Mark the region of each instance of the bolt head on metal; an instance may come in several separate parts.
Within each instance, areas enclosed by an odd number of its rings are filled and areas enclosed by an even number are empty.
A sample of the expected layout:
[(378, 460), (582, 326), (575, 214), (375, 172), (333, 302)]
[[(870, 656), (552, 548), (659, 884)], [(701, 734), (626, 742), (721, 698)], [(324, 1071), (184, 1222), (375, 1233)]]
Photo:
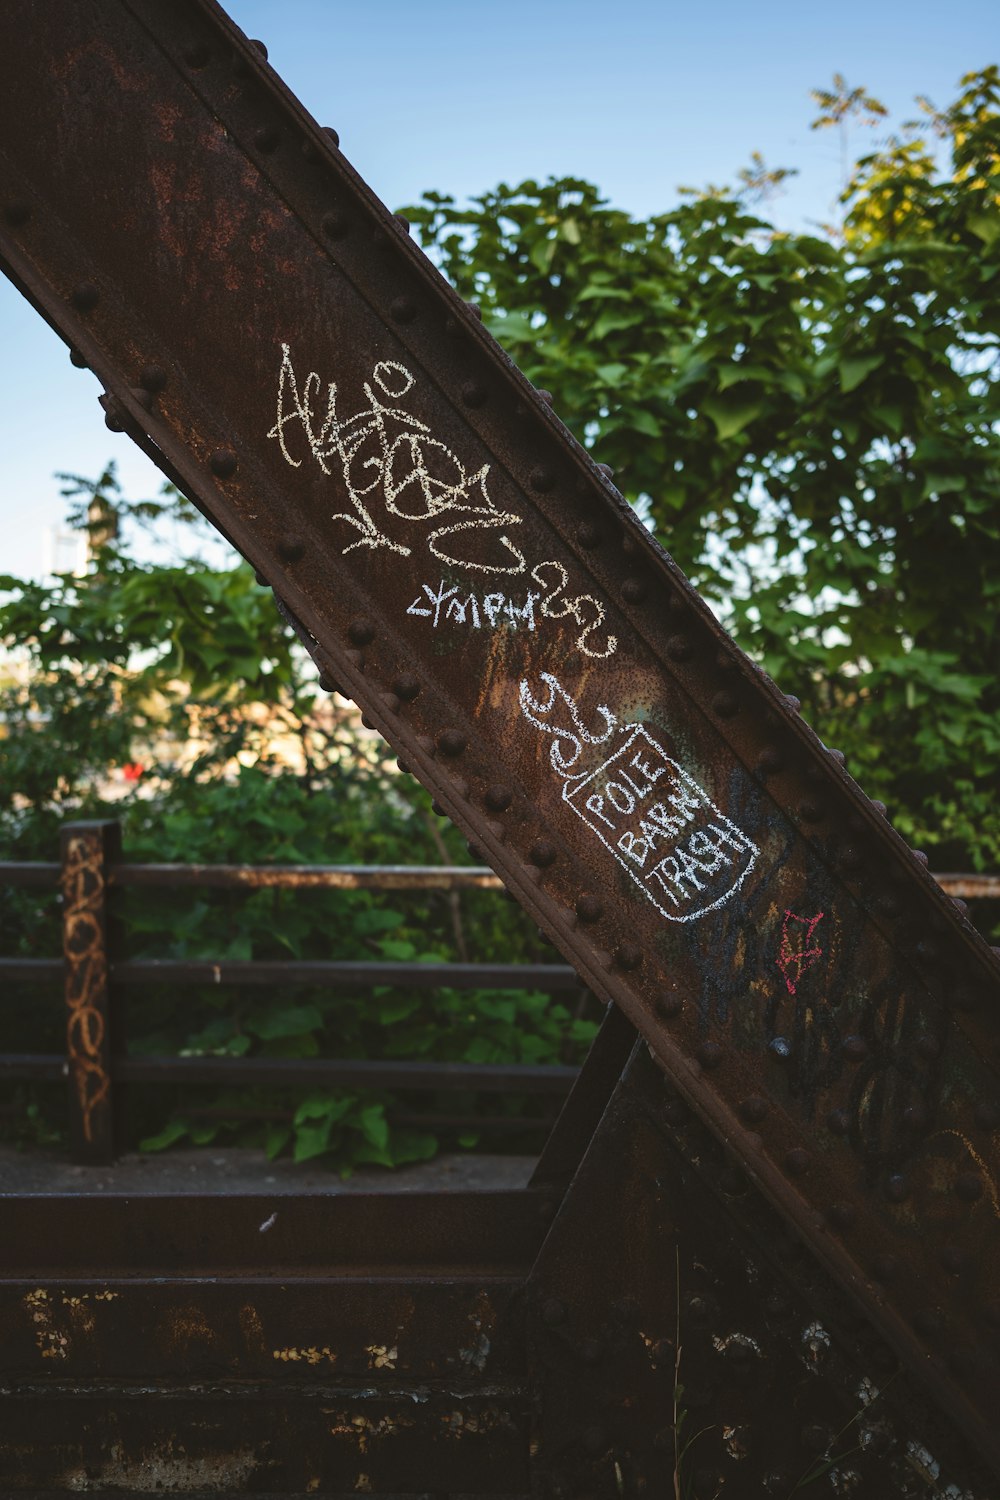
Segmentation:
[(752, 1095), (743, 1100), (739, 1107), (739, 1111), (744, 1121), (751, 1124), (760, 1123), (766, 1116), (768, 1112), (768, 1103), (762, 1096)]
[(673, 1020), (683, 1012), (684, 1002), (681, 995), (672, 991), (662, 991), (654, 999), (654, 1009), (657, 1015), (666, 1020)]
[(615, 956), (620, 967), (626, 970), (635, 970), (642, 965), (644, 954), (642, 948), (635, 944), (625, 943), (617, 948)]
[(334, 240), (343, 238), (348, 233), (349, 222), (345, 215), (338, 211), (330, 211), (322, 219), (321, 226), (324, 233), (327, 237)]
[(112, 433), (120, 433), (124, 431), (123, 410), (119, 402), (113, 397), (107, 397), (104, 404), (105, 414), (105, 425)]
[(461, 388), (461, 398), (465, 406), (475, 409), (484, 405), (487, 399), (487, 390), (481, 383), (474, 381), (468, 381)]
[(414, 320), (417, 314), (417, 307), (413, 300), (406, 296), (400, 296), (391, 301), (389, 310), (392, 318), (397, 322), (406, 324)]
[[(374, 624), (366, 618), (359, 617), (351, 621), (347, 630), (347, 636), (354, 646), (361, 647), (368, 645), (374, 640), (376, 632)], [(400, 697), (405, 696), (400, 693)]]
[(157, 394), (165, 388), (167, 381), (167, 376), (162, 367), (150, 364), (142, 368), (139, 383), (147, 391), (153, 395)]
[(757, 766), (758, 772), (765, 774), (776, 774), (784, 770), (785, 766), (784, 756), (776, 746), (765, 746), (758, 757)]
[(91, 283), (82, 283), (72, 290), (71, 301), (76, 309), (81, 312), (88, 312), (96, 308), (100, 300), (100, 294), (96, 286)]
[(532, 863), (540, 868), (547, 868), (553, 864), (557, 856), (556, 846), (547, 839), (538, 839), (533, 843), (529, 852), (529, 857)]
[(439, 753), (446, 756), (458, 756), (467, 748), (467, 738), (459, 729), (449, 728), (440, 731), (435, 738), (435, 746)]
[(604, 905), (597, 896), (590, 894), (583, 894), (576, 903), (576, 915), (581, 922), (588, 923), (599, 921), (604, 913)]
[(487, 788), (484, 799), (486, 805), (491, 811), (502, 812), (509, 808), (513, 800), (513, 794), (510, 789), (505, 786), (497, 784)]
[(211, 454), (209, 462), (212, 473), (218, 478), (229, 478), (237, 469), (237, 458), (234, 452), (228, 449), (217, 449)]

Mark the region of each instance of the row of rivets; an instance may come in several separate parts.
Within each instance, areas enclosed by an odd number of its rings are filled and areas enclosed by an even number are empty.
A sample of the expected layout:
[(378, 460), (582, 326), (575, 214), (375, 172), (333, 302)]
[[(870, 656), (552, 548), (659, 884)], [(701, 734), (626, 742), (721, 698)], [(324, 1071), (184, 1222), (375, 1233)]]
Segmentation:
[[(390, 307), (397, 321), (407, 322), (416, 316), (416, 308), (410, 299), (401, 296)], [(259, 149), (272, 151), (279, 141), (274, 127), (259, 127), (256, 138)], [(549, 469), (541, 468), (532, 472), (531, 483), (539, 492), (554, 487), (554, 477)], [(738, 711), (738, 703), (729, 695), (720, 694), (713, 705), (720, 717), (730, 717)], [(668, 645), (668, 652), (674, 660), (685, 661), (691, 652), (690, 642), (675, 637)], [(768, 772), (784, 769), (779, 753), (773, 750), (764, 750), (758, 769)], [(580, 528), (579, 538), (583, 546), (596, 546), (600, 539), (599, 531), (588, 522)], [(85, 297), (87, 306), (96, 305), (96, 290), (88, 287), (74, 294), (74, 301), (82, 310)], [(469, 405), (475, 405), (485, 399), (485, 393), (479, 387), (467, 387), (463, 395)], [(806, 802), (800, 810), (807, 821), (818, 821), (823, 811), (818, 805)], [(627, 582), (623, 592), (628, 602), (640, 602), (643, 586)], [(186, 57), (192, 66), (204, 65), (208, 58), (203, 49), (190, 49)], [(8, 218), (20, 223), (28, 214), (27, 206), (8, 205)], [(323, 226), (333, 234), (341, 233), (345, 225), (336, 215), (329, 215)], [(846, 763), (842, 752), (831, 748), (827, 753), (834, 762), (842, 766)], [(801, 702), (792, 695), (786, 695), (786, 703), (796, 712), (801, 709)], [(597, 464), (597, 468), (608, 479), (613, 478), (613, 470), (607, 464)], [(860, 857), (844, 860), (847, 868), (860, 868)], [(324, 127), (336, 146), (340, 137), (332, 127)], [(410, 226), (404, 216), (397, 214), (397, 220), (408, 233)], [(551, 392), (538, 391), (539, 398), (551, 404)], [(470, 310), (481, 319), (481, 310), (477, 304), (469, 303)], [(266, 59), (266, 48), (255, 42), (259, 46)]]

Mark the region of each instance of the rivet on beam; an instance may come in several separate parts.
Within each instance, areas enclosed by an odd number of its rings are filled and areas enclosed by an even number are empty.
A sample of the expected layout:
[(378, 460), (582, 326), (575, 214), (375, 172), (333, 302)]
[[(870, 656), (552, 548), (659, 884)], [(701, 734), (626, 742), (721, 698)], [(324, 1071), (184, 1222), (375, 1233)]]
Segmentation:
[(224, 479), (230, 477), (237, 469), (237, 459), (235, 453), (228, 449), (217, 449), (211, 454), (209, 462), (211, 470), (216, 477)]

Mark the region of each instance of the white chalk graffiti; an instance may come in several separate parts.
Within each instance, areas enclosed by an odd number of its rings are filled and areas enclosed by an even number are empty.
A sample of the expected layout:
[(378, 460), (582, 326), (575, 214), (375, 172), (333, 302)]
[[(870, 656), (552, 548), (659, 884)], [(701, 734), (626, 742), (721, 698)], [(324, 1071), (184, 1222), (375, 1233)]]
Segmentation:
[[(549, 689), (546, 702), (535, 698), (526, 679), (520, 682), (520, 706), (526, 719), (552, 737), (550, 763), (563, 781), (562, 797), (618, 861), (661, 914), (670, 921), (689, 922), (721, 907), (735, 895), (754, 866), (760, 851), (747, 835), (731, 822), (683, 767), (670, 757), (642, 724), (619, 725), (616, 717), (604, 703), (595, 709), (605, 724), (597, 733), (587, 730), (576, 703), (551, 673), (540, 674)], [(617, 733), (618, 747), (591, 771), (574, 771), (585, 745), (601, 745)], [(568, 714), (569, 726), (552, 713), (559, 703)]]
[(494, 629), (503, 624), (515, 630), (519, 625), (533, 632), (535, 628), (534, 608), (539, 596), (528, 591), (522, 603), (500, 592), (487, 593), (479, 596), (442, 581), (436, 589), (426, 583), (421, 585), (422, 591), (407, 608), (407, 615), (431, 618), (432, 628), (436, 629), (441, 621), (478, 630), (483, 626)]
[[(308, 454), (325, 475), (341, 474), (351, 508), (333, 514), (356, 533), (342, 550), (345, 554), (359, 547), (387, 550), (404, 557), (412, 556), (412, 527), (425, 526), (427, 551), (442, 564), (494, 576), (516, 576), (528, 573), (528, 562), (508, 531), (522, 524), (520, 515), (497, 506), (490, 493), (491, 463), (485, 463), (472, 472), (450, 448), (431, 434), (430, 427), (401, 404), (417, 384), (414, 376), (402, 363), (386, 360), (375, 364), (370, 381), (364, 382), (365, 405), (352, 415), (343, 415), (337, 382), (323, 383), (319, 374), (310, 370), (301, 386), (293, 366), (290, 346), (283, 343), (277, 393), (276, 420), (266, 436), (277, 441), (285, 462), (298, 469)], [(568, 571), (555, 560), (535, 564), (530, 576), (542, 592), (529, 597), (544, 619), (571, 618), (580, 630), (575, 646), (590, 658), (604, 659), (617, 649), (615, 636), (592, 639), (606, 618), (603, 603), (588, 593), (568, 597)], [(465, 618), (473, 623), (481, 601), (470, 594)], [(445, 617), (461, 624), (458, 604)], [(486, 598), (482, 599), (482, 614), (489, 618)]]
[(540, 612), (547, 619), (562, 619), (570, 615), (582, 630), (575, 643), (578, 649), (591, 658), (602, 659), (612, 655), (617, 647), (617, 637), (608, 634), (602, 650), (591, 644), (588, 638), (605, 620), (604, 606), (591, 594), (580, 594), (571, 599), (561, 598), (568, 585), (568, 572), (562, 564), (553, 559), (536, 564), (530, 576), (540, 587), (547, 591), (541, 599)]
[[(289, 428), (300, 427), (310, 454), (326, 475), (339, 466), (353, 511), (336, 512), (333, 519), (349, 524), (358, 534), (343, 550), (347, 552), (357, 547), (383, 548), (408, 557), (412, 548), (384, 532), (371, 513), (379, 497), (387, 514), (407, 523), (433, 523), (426, 540), (429, 551), (442, 562), (494, 574), (516, 574), (526, 570), (525, 558), (504, 530), (520, 524), (519, 516), (496, 508), (488, 491), (489, 463), (471, 474), (451, 450), (431, 435), (428, 426), (398, 404), (415, 386), (414, 375), (399, 362), (379, 361), (364, 385), (367, 406), (350, 416), (341, 416), (337, 382), (327, 384), (325, 410), (316, 409), (322, 383), (318, 372), (309, 372), (300, 391), (288, 344), (283, 344), (278, 388), (276, 421), (267, 436), (278, 441), (285, 460), (296, 469), (303, 462), (288, 448)], [(493, 532), (503, 554), (490, 560), (456, 556), (449, 538), (475, 531)]]

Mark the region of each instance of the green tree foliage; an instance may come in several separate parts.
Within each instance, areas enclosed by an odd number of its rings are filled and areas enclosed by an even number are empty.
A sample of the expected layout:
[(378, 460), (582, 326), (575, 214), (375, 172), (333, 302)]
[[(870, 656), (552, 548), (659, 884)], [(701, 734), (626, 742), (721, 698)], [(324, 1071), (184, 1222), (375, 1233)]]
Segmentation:
[[(36, 584), (0, 577), (0, 637), (13, 652), (9, 681), (0, 687), (0, 857), (53, 859), (61, 823), (70, 817), (121, 816), (128, 859), (185, 863), (468, 863), (462, 838), (433, 815), (429, 795), (396, 768), (387, 748), (346, 700), (320, 690), (314, 669), (248, 566), (212, 567), (194, 558), (169, 566), (138, 562), (131, 544), (135, 524), (187, 513), (175, 492), (138, 505), (125, 500), (111, 466), (97, 481), (67, 480), (75, 521), (90, 530), (93, 556), (89, 571)], [(151, 987), (130, 1001), (129, 1038), (132, 1053), (278, 1057), (388, 1058), (482, 1063), (568, 1061), (581, 1055), (595, 1025), (539, 992), (465, 992), (404, 987), (335, 992), (285, 985), (276, 989), (213, 987), (198, 991)], [(392, 960), (406, 962), (551, 960), (530, 924), (495, 893), (401, 893), (183, 890), (123, 892), (118, 905), (129, 956), (143, 958)], [(182, 1090), (133, 1097), (134, 1125), (150, 1150), (180, 1142), (237, 1139), (305, 1160), (322, 1154), (345, 1169), (362, 1162), (391, 1165), (434, 1154), (443, 1133), (420, 1125), (421, 1113), (519, 1117), (524, 1100), (323, 1090), (318, 1092), (235, 1087), (219, 1098)], [(27, 987), (4, 998), (6, 1050), (60, 1051), (61, 1001)], [(0, 911), (2, 949), (40, 956), (59, 952), (56, 906), (33, 891), (13, 894)], [(62, 1112), (26, 1095), (31, 1137), (50, 1140)], [(459, 1138), (471, 1145), (479, 1132), (465, 1124)], [(123, 783), (123, 766), (140, 777)]]
[[(996, 868), (1000, 861), (996, 765), (1000, 746), (1000, 448), (997, 351), (1000, 319), (1000, 77), (990, 68), (963, 78), (959, 97), (943, 111), (922, 100), (922, 118), (859, 159), (846, 178), (838, 227), (820, 234), (782, 233), (752, 209), (783, 177), (756, 157), (738, 192), (689, 193), (670, 213), (639, 221), (611, 207), (588, 182), (572, 179), (498, 187), (464, 206), (433, 192), (407, 211), (423, 241), (531, 380), (553, 393), (557, 408), (656, 523), (659, 536), (742, 643), (802, 704), (824, 741), (842, 748), (869, 793), (885, 801), (902, 833), (933, 851), (938, 866)], [(817, 92), (821, 126), (872, 125), (886, 113), (877, 100), (837, 78), (832, 92)]]
[[(763, 213), (787, 172), (754, 157), (734, 190), (684, 191), (672, 210), (642, 221), (614, 209), (583, 179), (502, 185), (463, 207), (436, 193), (407, 211), (418, 233), (463, 295), (479, 300), (487, 324), (604, 462), (739, 640), (802, 704), (826, 742), (841, 747), (869, 794), (883, 798), (904, 835), (932, 850), (937, 868), (1000, 868), (996, 764), (1000, 747), (1000, 438), (997, 382), (1000, 329), (1000, 79), (994, 67), (969, 76), (944, 110), (921, 100), (919, 118), (850, 165), (846, 148), (885, 117), (877, 99), (839, 79), (817, 95), (819, 127), (838, 131), (846, 155), (838, 225), (814, 234), (778, 232)], [(0, 632), (15, 668), (0, 685), (0, 852), (51, 859), (58, 822), (71, 815), (124, 814), (131, 857), (168, 860), (407, 863), (463, 859), (465, 850), (342, 699), (319, 692), (314, 672), (247, 567), (139, 563), (130, 539), (136, 526), (190, 514), (176, 493), (131, 505), (109, 471), (94, 482), (68, 479), (66, 492), (96, 549), (89, 573), (36, 585), (0, 578)], [(131, 1017), (135, 1048), (247, 1055), (431, 1057), (480, 1061), (569, 1059), (592, 1029), (540, 996), (387, 991), (379, 996), (216, 991), (188, 996), (149, 993)], [(400, 899), (263, 892), (135, 901), (123, 912), (136, 956), (240, 957), (540, 958), (531, 930), (494, 897)], [(234, 1131), (240, 1110), (256, 1106), (283, 1117), (253, 1130), (271, 1151), (393, 1162), (434, 1150), (433, 1131), (389, 1123), (390, 1098), (328, 1093), (304, 1098), (241, 1090), (214, 1105), (231, 1112), (222, 1123), (195, 1123), (185, 1099), (141, 1101), (155, 1144)], [(53, 952), (52, 907), (27, 892), (0, 911), (6, 951)], [(5, 1017), (10, 1047), (59, 1049), (59, 1010), (26, 993)], [(143, 777), (124, 797), (116, 768), (139, 761)]]

